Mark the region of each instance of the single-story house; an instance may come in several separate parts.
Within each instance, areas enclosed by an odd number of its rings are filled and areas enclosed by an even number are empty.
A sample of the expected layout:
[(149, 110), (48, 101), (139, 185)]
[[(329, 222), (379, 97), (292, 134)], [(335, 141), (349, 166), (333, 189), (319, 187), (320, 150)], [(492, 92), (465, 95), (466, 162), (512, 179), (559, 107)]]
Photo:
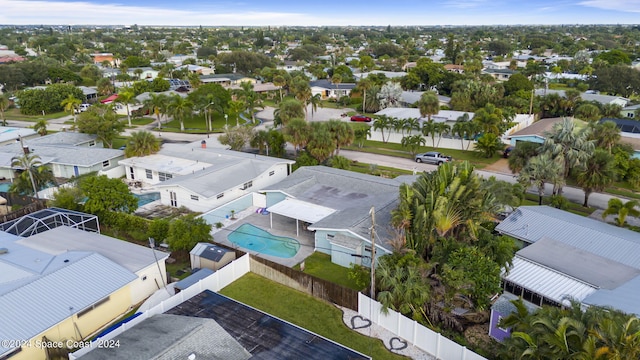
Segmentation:
[(157, 154), (141, 157), (134, 157), (120, 160), (120, 165), (124, 166), (127, 180), (142, 182), (142, 187), (149, 187), (160, 192), (162, 205), (175, 207), (185, 206), (193, 211), (203, 212), (227, 203), (260, 188), (276, 183), (289, 175), (291, 166), (295, 161), (216, 148), (177, 144), (165, 144)]
[(189, 64), (187, 65), (178, 66), (176, 69), (181, 70), (179, 69), (184, 69), (186, 68), (189, 73), (192, 73), (202, 75), (210, 75), (215, 73), (215, 70), (209, 67), (206, 67), (198, 65)]
[(297, 61), (285, 60), (282, 65), (281, 63), (275, 67), (279, 70), (284, 70), (288, 72), (297, 71), (303, 71), (305, 66), (304, 62)]
[(482, 70), (482, 74), (486, 74), (490, 75), (494, 78), (499, 81), (507, 81), (512, 75), (516, 73), (516, 71), (507, 68), (503, 69), (486, 68)]
[[(47, 136), (24, 141), (24, 145), (28, 148), (30, 152), (39, 155), (42, 159), (46, 159), (52, 170), (55, 177), (66, 178), (76, 177), (80, 175), (96, 172), (107, 175), (111, 177), (118, 177), (124, 175), (118, 170), (119, 166), (118, 161), (124, 159), (124, 152), (121, 150), (104, 148), (96, 146), (96, 139), (85, 142), (81, 142), (81, 146), (65, 143), (63, 132), (54, 134), (50, 137)], [(12, 156), (19, 156), (23, 154), (23, 148), (17, 143), (12, 144), (0, 147), (0, 153), (9, 154)], [(74, 136), (70, 136), (67, 140), (71, 141)], [(6, 167), (6, 163), (0, 166), (1, 167)]]
[[(603, 105), (610, 104), (615, 104), (619, 105), (624, 108), (628, 105), (629, 99), (623, 97), (607, 95), (588, 93), (585, 92), (580, 94), (581, 99), (585, 101), (594, 101), (599, 103)], [(566, 97), (565, 90), (540, 89), (535, 89), (535, 96), (544, 96), (552, 94), (557, 94), (562, 97)]]
[[(144, 247), (95, 233), (95, 229), (83, 230), (85, 222), (81, 221), (71, 227), (53, 221), (34, 227), (35, 233), (24, 237), (0, 230), (0, 246), (3, 250), (0, 260), (0, 307), (6, 311), (0, 322), (0, 338), (34, 343), (46, 337), (50, 341), (83, 341), (97, 331), (130, 310), (153, 293), (166, 282), (166, 272), (164, 262), (168, 254), (152, 250)], [(48, 359), (45, 346), (19, 346), (4, 342), (0, 346), (0, 357), (15, 359)], [(62, 218), (77, 217), (84, 214), (61, 210)], [(27, 216), (40, 218), (43, 212), (51, 212), (51, 208)]]
[(352, 90), (356, 87), (356, 83), (343, 83), (335, 84), (325, 79), (320, 79), (322, 80), (311, 81), (310, 84), (312, 95), (320, 94), (322, 99), (327, 99), (329, 98), (338, 99), (344, 96), (349, 96)]
[(627, 106), (623, 108), (621, 112), (621, 116), (624, 118), (637, 118), (636, 114), (640, 108), (640, 104), (636, 104), (636, 105)]
[(462, 74), (464, 73), (464, 65), (449, 64), (445, 64), (447, 65), (444, 65), (444, 69), (450, 72), (452, 72)]
[(200, 76), (201, 83), (218, 83), (223, 86), (228, 87), (234, 85), (239, 85), (244, 82), (248, 82), (256, 85), (257, 79), (236, 73), (232, 73), (230, 74), (218, 74), (204, 75)]
[[(402, 107), (410, 107), (418, 102), (424, 92), (422, 91), (403, 91), (399, 102)], [(440, 106), (450, 107), (451, 98), (443, 95), (437, 95), (439, 102)]]
[(94, 60), (94, 64), (100, 65), (104, 62), (107, 61), (112, 66), (117, 65), (115, 64), (114, 55), (111, 53), (95, 53), (90, 55)]
[(32, 139), (39, 137), (39, 134), (30, 128), (19, 128), (3, 126), (0, 126), (0, 146), (2, 146), (19, 142), (20, 137), (24, 140)]
[(376, 75), (381, 74), (385, 76), (386, 78), (390, 79), (403, 77), (407, 75), (407, 73), (403, 71), (399, 72), (387, 71), (377, 70), (373, 70), (373, 71), (362, 73), (355, 73), (354, 76), (356, 79), (358, 81), (369, 76), (370, 75)]
[[(519, 141), (533, 142), (541, 144), (544, 143), (547, 133), (551, 132), (555, 124), (561, 123), (565, 119), (562, 117), (558, 117), (556, 118), (547, 118), (541, 119), (524, 128), (509, 135), (510, 145), (516, 146)], [(584, 124), (584, 121), (573, 118), (570, 118), (574, 121)]]
[(512, 237), (524, 243), (525, 247), (516, 253), (509, 271), (502, 274), (503, 289), (507, 293), (513, 294), (534, 305), (566, 305), (569, 300), (575, 300), (586, 306), (602, 306), (611, 307), (630, 314), (640, 315), (640, 265), (640, 234), (636, 232), (548, 206), (520, 206), (495, 228), (498, 233)]
[(287, 178), (278, 183), (261, 189), (266, 195), (267, 210), (270, 216), (283, 216), (296, 219), (296, 231), (306, 230), (315, 232), (315, 250), (331, 255), (332, 262), (347, 267), (354, 263), (370, 267), (372, 250), (371, 235), (372, 218), (371, 209), (375, 208), (376, 238), (375, 242), (376, 258), (392, 252), (392, 248), (389, 243), (393, 236), (390, 232), (391, 211), (398, 205), (398, 188), (403, 183), (409, 183), (415, 180), (415, 176), (401, 176), (394, 179), (390, 179), (322, 166), (310, 166), (300, 168)]
[(82, 90), (84, 96), (83, 103), (93, 103), (97, 101), (98, 93), (96, 89), (84, 86), (78, 86), (79, 89)]
[(235, 252), (231, 250), (209, 243), (199, 243), (190, 251), (191, 269), (208, 269), (216, 271), (229, 263), (235, 259)]

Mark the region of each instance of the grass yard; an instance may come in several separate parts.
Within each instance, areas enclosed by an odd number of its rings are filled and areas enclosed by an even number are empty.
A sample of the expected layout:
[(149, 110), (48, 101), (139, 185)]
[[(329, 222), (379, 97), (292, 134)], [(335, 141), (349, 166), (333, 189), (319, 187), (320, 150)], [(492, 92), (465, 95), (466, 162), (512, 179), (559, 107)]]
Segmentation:
[[(177, 261), (171, 264), (167, 263), (166, 265), (166, 269), (170, 276), (174, 278), (183, 279), (190, 275), (191, 275), (190, 268), (190, 264), (187, 262), (183, 262)], [(179, 274), (180, 270), (181, 271), (183, 272)]]
[(60, 112), (42, 115), (43, 114), (35, 115), (25, 115), (20, 113), (20, 109), (14, 108), (5, 111), (5, 118), (8, 120), (14, 120), (25, 121), (36, 122), (43, 119), (49, 120), (50, 119), (57, 119), (69, 115), (69, 113), (64, 112)]
[(394, 178), (401, 175), (410, 175), (414, 173), (408, 170), (400, 169), (372, 164), (357, 162), (352, 162), (350, 166), (349, 170), (356, 172), (384, 177), (389, 178)]
[[(207, 133), (207, 127), (203, 115), (194, 115), (184, 120), (185, 133)], [(218, 113), (213, 113), (212, 124), (213, 132), (223, 132), (226, 123), (223, 115)], [(180, 122), (177, 120), (173, 120), (163, 124), (162, 131), (169, 132), (180, 132)], [(236, 119), (229, 117), (228, 122), (228, 126), (236, 126)], [(244, 123), (241, 118), (238, 123), (242, 124)]]
[(250, 273), (230, 284), (219, 292), (224, 295), (282, 319), (302, 327), (369, 356), (376, 360), (391, 359), (406, 359), (387, 350), (379, 339), (369, 338), (349, 329), (342, 321), (342, 312), (337, 308), (311, 296), (271, 281), (254, 274)]
[[(304, 260), (305, 266), (304, 272), (317, 277), (358, 291), (361, 290), (357, 285), (355, 281), (348, 278), (348, 273), (349, 269), (339, 265), (332, 263), (330, 255), (319, 252), (316, 251)], [(300, 270), (300, 266), (296, 265), (293, 269)]]

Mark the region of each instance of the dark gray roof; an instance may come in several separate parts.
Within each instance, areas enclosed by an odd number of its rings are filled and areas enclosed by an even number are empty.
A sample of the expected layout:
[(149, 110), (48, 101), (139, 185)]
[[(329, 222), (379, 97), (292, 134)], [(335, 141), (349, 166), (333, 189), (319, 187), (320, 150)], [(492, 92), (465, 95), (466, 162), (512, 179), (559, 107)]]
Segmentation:
[(522, 240), (529, 243), (534, 243), (544, 237), (548, 237), (555, 240), (602, 257), (640, 270), (640, 233), (629, 230), (547, 206), (520, 206), (496, 227), (496, 231)]
[(520, 250), (516, 253), (522, 257), (528, 259), (537, 263), (601, 288), (608, 289), (613, 289), (640, 275), (640, 269), (633, 268), (566, 244), (547, 237), (544, 237), (535, 243)]
[(232, 250), (226, 249), (212, 244), (204, 243), (198, 243), (196, 248), (190, 253), (199, 256), (203, 258), (217, 262), (221, 260), (226, 253), (232, 252)]
[(608, 118), (604, 118), (599, 121), (601, 123), (608, 121), (614, 122), (621, 132), (632, 133), (640, 133), (640, 121), (630, 119)]
[(96, 348), (80, 358), (84, 360), (105, 360), (109, 359), (136, 360), (161, 360), (188, 359), (188, 355), (195, 354), (197, 360), (204, 359), (211, 359), (248, 360), (253, 356), (245, 349), (227, 332), (213, 320), (209, 319), (167, 314), (158, 314), (141, 322), (114, 338), (121, 346)]
[(210, 269), (206, 268), (202, 268), (185, 278), (175, 283), (174, 286), (176, 289), (183, 290), (197, 283), (201, 280), (205, 278), (214, 273), (214, 271)]
[(344, 359), (370, 359), (369, 357), (294, 325), (279, 319), (214, 292), (207, 290), (169, 310), (167, 314), (184, 315), (192, 317), (213, 319), (227, 332), (232, 336), (246, 349), (251, 353), (253, 359), (260, 360), (303, 359), (307, 360)]

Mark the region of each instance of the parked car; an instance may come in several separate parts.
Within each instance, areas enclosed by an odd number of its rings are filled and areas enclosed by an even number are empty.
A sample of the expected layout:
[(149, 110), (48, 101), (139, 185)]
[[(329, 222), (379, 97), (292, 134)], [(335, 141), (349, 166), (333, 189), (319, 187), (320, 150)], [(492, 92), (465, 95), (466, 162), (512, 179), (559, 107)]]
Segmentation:
[(415, 161), (419, 163), (429, 163), (439, 165), (443, 164), (443, 163), (452, 161), (452, 157), (443, 154), (438, 152), (427, 152), (422, 154), (417, 154), (415, 157)]
[(510, 154), (514, 149), (514, 147), (513, 146), (509, 146), (503, 150), (503, 156), (504, 158), (508, 158)]
[(350, 121), (363, 122), (371, 122), (372, 120), (371, 118), (363, 115), (358, 115), (360, 114), (351, 116)]
[(88, 104), (82, 103), (84, 104), (80, 104), (80, 106), (74, 111), (77, 113), (79, 113), (87, 111), (90, 106), (90, 104)]

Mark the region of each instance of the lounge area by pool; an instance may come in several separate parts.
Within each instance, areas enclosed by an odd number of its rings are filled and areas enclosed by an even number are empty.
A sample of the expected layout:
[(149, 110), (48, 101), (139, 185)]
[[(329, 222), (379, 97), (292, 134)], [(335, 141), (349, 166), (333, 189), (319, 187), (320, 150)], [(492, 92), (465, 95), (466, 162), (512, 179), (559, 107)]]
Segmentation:
[(300, 248), (300, 243), (296, 240), (292, 238), (274, 235), (262, 229), (250, 224), (245, 223), (228, 235), (227, 239), (231, 242), (239, 246), (249, 250), (258, 252), (262, 254), (285, 258), (289, 258), (294, 257)]

